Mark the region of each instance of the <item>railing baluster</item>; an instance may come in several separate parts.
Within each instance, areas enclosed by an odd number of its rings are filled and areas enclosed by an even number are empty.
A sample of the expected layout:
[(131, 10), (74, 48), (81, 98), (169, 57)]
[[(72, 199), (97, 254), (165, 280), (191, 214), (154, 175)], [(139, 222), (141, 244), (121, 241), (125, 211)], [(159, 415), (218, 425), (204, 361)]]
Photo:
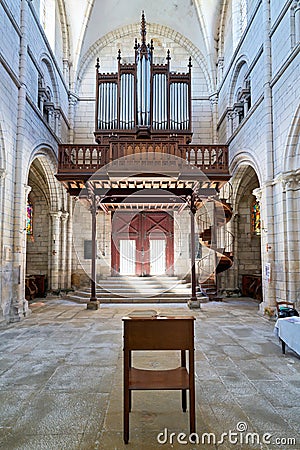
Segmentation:
[[(189, 163), (198, 167), (206, 173), (211, 171), (222, 173), (228, 173), (228, 150), (227, 146), (206, 145), (194, 146), (186, 144), (181, 144), (171, 141), (165, 143), (161, 142), (153, 142), (139, 141), (139, 143), (117, 141), (110, 144), (90, 146), (91, 145), (82, 145), (70, 144), (59, 146), (59, 157), (58, 170), (60, 173), (65, 172), (75, 172), (83, 169), (93, 171), (98, 169), (109, 162), (131, 154), (136, 156), (136, 160), (148, 160), (150, 156), (149, 153), (154, 151), (156, 160), (161, 159), (161, 155), (157, 153), (166, 154), (166, 158), (175, 155), (184, 159)], [(139, 153), (144, 153), (144, 155), (137, 155)]]

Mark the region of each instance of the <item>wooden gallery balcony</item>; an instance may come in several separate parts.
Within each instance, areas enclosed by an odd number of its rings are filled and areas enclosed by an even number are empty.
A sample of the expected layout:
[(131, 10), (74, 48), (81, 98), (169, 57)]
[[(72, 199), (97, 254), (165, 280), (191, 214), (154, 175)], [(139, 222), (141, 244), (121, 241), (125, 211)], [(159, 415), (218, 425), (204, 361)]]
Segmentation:
[[(59, 148), (57, 179), (62, 182), (69, 192), (74, 189), (83, 188), (86, 182), (99, 171), (100, 177), (105, 173), (118, 171), (119, 176), (137, 177), (141, 179), (157, 178), (169, 173), (172, 166), (193, 167), (200, 169), (194, 173), (203, 174), (203, 180), (206, 179), (206, 187), (211, 187), (218, 190), (230, 179), (228, 168), (228, 147), (224, 145), (202, 145), (182, 144), (171, 141), (166, 142), (140, 141), (128, 142), (119, 140), (108, 144), (97, 145), (61, 144)], [(134, 172), (130, 174), (130, 170)]]

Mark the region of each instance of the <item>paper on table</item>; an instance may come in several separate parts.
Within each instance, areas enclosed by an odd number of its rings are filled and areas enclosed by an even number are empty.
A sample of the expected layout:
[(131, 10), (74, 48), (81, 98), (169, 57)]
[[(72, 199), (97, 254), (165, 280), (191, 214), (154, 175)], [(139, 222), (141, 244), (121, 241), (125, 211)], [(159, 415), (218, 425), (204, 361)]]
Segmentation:
[(128, 317), (132, 318), (137, 317), (157, 317), (158, 315), (157, 311), (153, 310), (135, 310), (128, 314)]

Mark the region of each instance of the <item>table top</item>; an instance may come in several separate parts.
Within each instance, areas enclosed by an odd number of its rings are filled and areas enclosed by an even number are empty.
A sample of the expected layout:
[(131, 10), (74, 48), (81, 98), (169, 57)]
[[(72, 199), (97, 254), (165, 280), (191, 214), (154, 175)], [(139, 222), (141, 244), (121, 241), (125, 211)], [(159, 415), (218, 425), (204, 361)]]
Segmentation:
[(279, 328), (282, 324), (287, 323), (295, 324), (299, 325), (300, 323), (300, 317), (296, 316), (292, 316), (292, 317), (281, 318), (277, 319), (276, 323), (275, 324), (275, 328)]
[(300, 317), (296, 316), (291, 317), (277, 319), (274, 329), (274, 334), (284, 341), (288, 347), (289, 347), (297, 353), (300, 354)]
[(137, 311), (133, 311), (126, 316), (122, 318), (123, 321), (130, 320), (183, 320), (193, 320), (197, 319), (193, 316), (189, 315), (161, 315), (155, 311), (153, 310), (135, 310)]

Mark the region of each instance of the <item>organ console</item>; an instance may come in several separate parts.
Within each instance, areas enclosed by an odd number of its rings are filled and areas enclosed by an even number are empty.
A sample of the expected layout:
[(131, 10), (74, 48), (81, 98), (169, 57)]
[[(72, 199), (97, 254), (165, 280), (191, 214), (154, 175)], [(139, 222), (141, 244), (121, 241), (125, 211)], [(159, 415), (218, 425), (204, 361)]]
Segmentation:
[(144, 139), (165, 140), (175, 135), (177, 141), (182, 144), (190, 143), (192, 134), (191, 127), (191, 57), (188, 63), (188, 71), (184, 73), (177, 73), (170, 71), (170, 53), (168, 49), (166, 60), (166, 64), (155, 64), (153, 53), (153, 41), (146, 43), (146, 24), (144, 12), (142, 13), (141, 28), (141, 43), (135, 42), (135, 59), (133, 64), (122, 63), (121, 51), (118, 52), (118, 71), (114, 73), (100, 73), (99, 59), (97, 59), (96, 70), (96, 102), (95, 139), (98, 144), (107, 144), (113, 137), (127, 140)]

